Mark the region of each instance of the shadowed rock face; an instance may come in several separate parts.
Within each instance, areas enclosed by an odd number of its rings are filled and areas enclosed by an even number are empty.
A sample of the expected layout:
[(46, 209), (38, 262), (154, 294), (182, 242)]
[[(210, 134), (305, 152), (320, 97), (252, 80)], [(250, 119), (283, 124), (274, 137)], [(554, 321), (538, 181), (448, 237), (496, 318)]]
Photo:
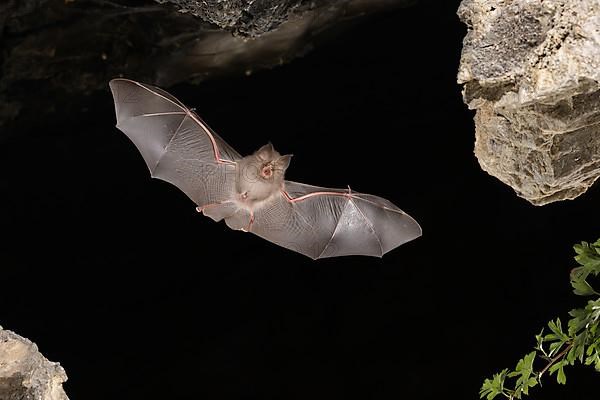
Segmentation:
[(514, 188), (518, 195), (538, 206), (563, 199), (573, 199), (585, 192), (600, 175), (600, 38), (596, 29), (600, 24), (600, 6), (597, 1), (583, 0), (554, 0), (539, 2), (520, 0), (464, 0), (457, 13), (470, 29), (465, 39), (458, 79), (464, 85), (463, 96), (470, 108), (476, 110), (476, 135), (475, 154), (484, 170)]
[(0, 4), (0, 40), (4, 49), (0, 56), (0, 125), (16, 116), (24, 105), (47, 113), (59, 102), (63, 111), (72, 103), (76, 104), (80, 101), (76, 96), (98, 90), (106, 90), (108, 81), (118, 75), (166, 87), (190, 79), (199, 81), (225, 75), (247, 74), (291, 61), (369, 14), (409, 4), (415, 0), (340, 0), (332, 1), (284, 0), (240, 0), (228, 1), (206, 0), (39, 0), (8, 0)]
[(69, 400), (62, 387), (62, 383), (66, 381), (67, 377), (62, 367), (57, 363), (48, 361), (38, 350), (36, 345), (28, 340), (19, 336), (12, 332), (4, 330), (0, 326), (0, 400), (21, 400), (25, 399), (38, 400)]
[(308, 10), (318, 8), (317, 3), (322, 3), (318, 6), (323, 6), (323, 1), (304, 2), (300, 0), (231, 0), (227, 1), (211, 0), (200, 1), (196, 0), (155, 0), (159, 3), (173, 3), (182, 13), (188, 13), (201, 18), (222, 28), (250, 36), (257, 36), (274, 29), (286, 21), (292, 12), (302, 10)]

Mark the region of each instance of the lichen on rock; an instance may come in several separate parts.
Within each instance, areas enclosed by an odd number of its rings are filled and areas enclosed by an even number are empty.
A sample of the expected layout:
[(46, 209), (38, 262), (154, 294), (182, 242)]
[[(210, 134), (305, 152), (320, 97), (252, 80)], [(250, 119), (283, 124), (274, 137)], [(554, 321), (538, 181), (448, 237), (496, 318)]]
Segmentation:
[(477, 110), (475, 119), (476, 129), (475, 154), (484, 170), (514, 188), (518, 195), (538, 206), (564, 199), (572, 199), (584, 193), (600, 175), (600, 24), (600, 2), (589, 0), (552, 0), (546, 1), (516, 0), (463, 0), (457, 14), (469, 28), (464, 44), (458, 76), (459, 83), (464, 84), (463, 97), (469, 108)]

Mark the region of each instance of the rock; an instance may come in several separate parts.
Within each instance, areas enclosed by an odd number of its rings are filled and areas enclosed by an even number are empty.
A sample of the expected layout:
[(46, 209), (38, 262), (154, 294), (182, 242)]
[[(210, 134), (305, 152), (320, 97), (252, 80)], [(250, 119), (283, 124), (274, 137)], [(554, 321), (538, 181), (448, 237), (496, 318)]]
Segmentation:
[[(159, 55), (150, 80), (163, 87), (167, 87), (179, 82), (191, 79), (198, 81), (229, 74), (250, 74), (261, 69), (282, 65), (307, 53), (315, 47), (353, 25), (360, 19), (377, 12), (411, 4), (414, 0), (343, 0), (315, 2), (299, 1), (283, 1), (278, 7), (260, 8), (272, 3), (280, 3), (269, 0), (257, 1), (246, 0), (233, 2), (185, 0), (156, 0), (188, 5), (178, 11), (201, 15), (207, 7), (214, 6), (213, 10), (205, 13), (202, 19), (215, 23), (226, 30), (216, 30), (212, 25), (201, 34), (194, 33), (192, 42), (188, 38), (182, 42), (174, 41), (176, 45), (166, 53)], [(255, 10), (253, 14), (248, 14), (244, 9)], [(165, 38), (160, 42), (168, 42), (171, 38)], [(190, 4), (197, 4), (195, 9)], [(191, 26), (186, 30), (193, 31)], [(194, 25), (199, 22), (195, 18)]]
[(81, 107), (81, 96), (97, 90), (107, 90), (107, 82), (114, 77), (123, 76), (165, 87), (188, 80), (200, 81), (219, 76), (248, 74), (261, 69), (278, 66), (306, 53), (319, 44), (367, 16), (376, 12), (408, 5), (415, 0), (286, 0), (282, 1), (268, 0), (158, 0), (141, 5), (137, 0), (7, 0), (0, 3), (0, 41), (4, 50), (0, 54), (0, 125), (24, 112), (24, 106), (36, 113), (36, 120), (44, 116), (39, 113), (51, 112), (58, 107), (65, 115), (72, 111), (69, 106)]
[(38, 350), (37, 346), (30, 341), (10, 331), (4, 330), (0, 326), (0, 399), (5, 400), (69, 400), (61, 385), (68, 379), (64, 370), (58, 363), (48, 361)]
[(517, 0), (463, 0), (458, 11), (459, 18), (469, 27), (464, 43), (457, 81), (464, 85), (463, 96), (469, 108), (477, 110), (475, 118), (476, 132), (475, 153), (482, 168), (513, 188), (518, 195), (538, 206), (564, 199), (573, 199), (585, 192), (600, 175), (600, 30), (600, 3), (596, 0), (553, 0), (543, 1)]
[(315, 3), (303, 5), (302, 0), (233, 0), (229, 1), (211, 0), (200, 1), (196, 0), (154, 0), (160, 3), (174, 3), (182, 13), (188, 13), (201, 18), (220, 27), (243, 35), (256, 36), (272, 30), (287, 20), (291, 12), (300, 8), (311, 9), (317, 8)]

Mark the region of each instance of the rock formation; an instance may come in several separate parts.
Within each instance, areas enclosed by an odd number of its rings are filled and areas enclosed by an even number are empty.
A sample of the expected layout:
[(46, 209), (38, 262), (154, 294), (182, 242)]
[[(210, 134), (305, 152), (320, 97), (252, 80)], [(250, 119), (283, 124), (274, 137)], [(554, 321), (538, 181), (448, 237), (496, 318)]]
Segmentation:
[(600, 3), (595, 0), (463, 0), (458, 12), (460, 18), (469, 28), (464, 45), (457, 81), (464, 84), (463, 97), (469, 108), (477, 110), (475, 118), (476, 136), (475, 153), (482, 168), (513, 188), (519, 195), (537, 206), (564, 199), (573, 199), (586, 191), (600, 175)]
[[(201, 18), (224, 29), (231, 30), (241, 34), (254, 37), (274, 29), (286, 21), (291, 13), (300, 10), (313, 9), (317, 7), (317, 2), (308, 3), (301, 0), (233, 0), (228, 1), (212, 0), (201, 1), (193, 0), (155, 0), (160, 3), (174, 3), (182, 13), (188, 13)], [(323, 4), (323, 0), (318, 1)]]
[(0, 326), (0, 400), (69, 400), (61, 385), (68, 379), (64, 370), (58, 363), (48, 361), (38, 350), (37, 346), (30, 341), (10, 331), (4, 330)]
[(97, 90), (107, 90), (107, 81), (117, 76), (124, 76), (165, 87), (191, 79), (198, 81), (229, 74), (245, 74), (283, 64), (304, 54), (324, 40), (368, 15), (408, 4), (416, 0), (235, 0), (231, 1), (203, 0), (159, 0), (143, 2), (135, 0), (0, 0), (0, 45), (4, 48), (0, 55), (0, 125), (16, 117), (25, 105), (40, 112), (51, 111), (57, 102), (61, 104), (61, 111), (67, 115), (69, 104), (81, 105), (79, 96)]

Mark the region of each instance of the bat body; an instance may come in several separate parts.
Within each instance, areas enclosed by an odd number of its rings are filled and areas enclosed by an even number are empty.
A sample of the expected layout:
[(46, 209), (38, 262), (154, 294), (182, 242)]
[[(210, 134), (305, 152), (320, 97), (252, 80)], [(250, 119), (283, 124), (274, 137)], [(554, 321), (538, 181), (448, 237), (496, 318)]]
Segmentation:
[(192, 111), (168, 93), (156, 87), (124, 79), (113, 79), (110, 84), (115, 103), (117, 127), (131, 139), (143, 156), (152, 176), (174, 184), (197, 204), (197, 210), (216, 221), (224, 220), (231, 229), (251, 232), (267, 240), (315, 259), (319, 258), (349, 255), (381, 256), (396, 247), (420, 236), (421, 228), (411, 217), (387, 200), (376, 196), (354, 192), (349, 189), (328, 189), (285, 180), (285, 172), (291, 162), (291, 155), (280, 155), (269, 142), (251, 155), (243, 157), (214, 132)]

